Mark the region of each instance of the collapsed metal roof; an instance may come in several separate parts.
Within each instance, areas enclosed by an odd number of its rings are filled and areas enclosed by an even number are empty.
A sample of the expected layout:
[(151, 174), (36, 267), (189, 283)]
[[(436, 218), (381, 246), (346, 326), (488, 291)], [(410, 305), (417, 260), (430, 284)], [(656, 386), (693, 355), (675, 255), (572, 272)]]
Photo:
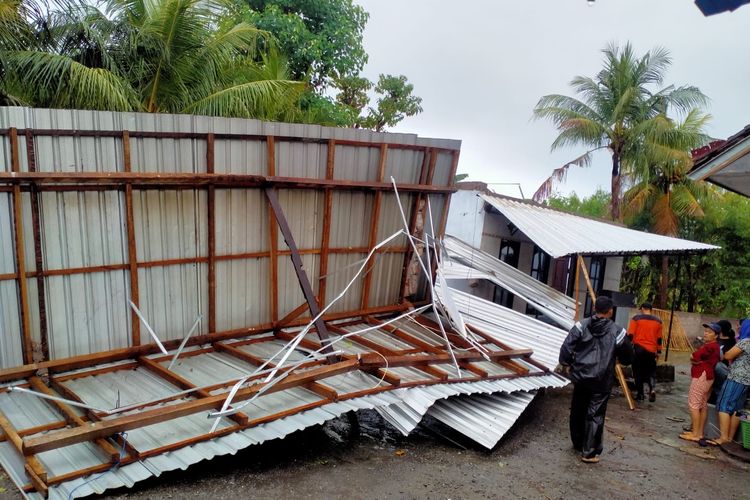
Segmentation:
[[(0, 370), (0, 462), (20, 489), (32, 496), (75, 498), (119, 487), (275, 438), (358, 409), (375, 408), (404, 431), (428, 412), (485, 445), (497, 441), (521, 412), (534, 391), (567, 383), (551, 372), (565, 331), (447, 288), (441, 243), (458, 157), (459, 142), (344, 129), (170, 115), (0, 108), (0, 245), (0, 308), (2, 324)], [(527, 286), (518, 295), (543, 295)], [(409, 412), (408, 422), (397, 415)]]
[(613, 224), (560, 211), (529, 202), (501, 196), (481, 193), (481, 198), (497, 210), (530, 239), (553, 258), (557, 258), (576, 254), (591, 255), (616, 255), (662, 253), (670, 254), (708, 251), (719, 247), (707, 244), (634, 230)]

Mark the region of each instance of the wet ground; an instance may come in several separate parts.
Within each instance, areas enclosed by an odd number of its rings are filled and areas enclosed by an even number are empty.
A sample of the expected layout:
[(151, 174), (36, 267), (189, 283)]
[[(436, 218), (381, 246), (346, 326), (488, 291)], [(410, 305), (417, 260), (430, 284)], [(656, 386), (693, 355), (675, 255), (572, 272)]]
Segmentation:
[[(731, 458), (717, 448), (705, 448), (677, 439), (684, 423), (671, 420), (687, 419), (686, 393), (690, 378), (685, 356), (672, 356), (669, 361), (677, 361), (677, 380), (673, 386), (662, 385), (655, 403), (646, 403), (632, 413), (617, 390), (610, 401), (605, 438), (605, 451), (599, 464), (582, 464), (571, 450), (567, 430), (567, 416), (571, 389), (548, 391), (537, 398), (494, 450), (485, 450), (432, 420), (408, 437), (403, 437), (372, 412), (359, 414), (360, 430), (356, 435), (345, 418), (323, 427), (309, 429), (228, 457), (220, 458), (138, 484), (135, 488), (115, 491), (103, 499), (211, 498), (215, 499), (256, 498), (478, 498), (558, 499), (579, 497), (621, 499), (644, 497), (675, 498), (706, 498), (715, 494), (723, 499), (750, 498), (750, 464)], [(1, 498), (19, 498), (5, 477), (0, 484), (7, 492)]]

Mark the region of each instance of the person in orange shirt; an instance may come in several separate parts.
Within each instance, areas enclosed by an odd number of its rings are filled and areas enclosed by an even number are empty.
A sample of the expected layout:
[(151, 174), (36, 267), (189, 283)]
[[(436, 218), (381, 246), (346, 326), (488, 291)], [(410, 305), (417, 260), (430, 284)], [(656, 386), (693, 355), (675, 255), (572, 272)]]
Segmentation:
[(661, 352), (662, 340), (662, 322), (660, 318), (652, 314), (652, 303), (645, 302), (641, 305), (640, 312), (631, 319), (628, 329), (628, 333), (634, 346), (635, 357), (632, 365), (636, 388), (636, 400), (644, 401), (644, 383), (649, 385), (649, 401), (654, 402), (656, 398), (655, 387), (655, 381), (656, 363)]

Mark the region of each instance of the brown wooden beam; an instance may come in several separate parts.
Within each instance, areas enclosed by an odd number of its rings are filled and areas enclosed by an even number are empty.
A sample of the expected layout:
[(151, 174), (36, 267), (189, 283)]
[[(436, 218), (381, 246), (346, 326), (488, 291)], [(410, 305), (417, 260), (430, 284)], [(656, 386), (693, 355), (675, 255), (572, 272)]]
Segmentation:
[[(216, 250), (216, 233), (215, 210), (215, 186), (209, 186), (207, 190), (207, 221), (208, 257), (208, 331), (216, 331), (216, 268), (215, 264)], [(207, 174), (214, 174), (215, 149), (214, 134), (208, 133), (206, 137), (207, 147), (206, 159), (207, 165)]]
[[(23, 439), (18, 433), (13, 425), (0, 410), (0, 427), (8, 440), (18, 452), (23, 454)], [(34, 454), (26, 454), (25, 463), (30, 469), (40, 480), (44, 484), (47, 480), (47, 472)]]
[[(281, 189), (324, 189), (378, 191), (393, 191), (391, 183), (334, 179), (331, 180), (301, 177), (268, 176), (239, 174), (177, 173), (77, 172), (64, 173), (58, 172), (22, 172), (17, 174), (0, 172), (0, 183), (12, 185), (40, 185), (58, 184), (99, 185), (116, 189), (129, 185), (136, 189), (144, 189), (157, 185), (160, 189), (181, 188), (201, 188), (212, 185), (218, 188), (231, 189), (263, 188), (269, 186)], [(399, 191), (406, 192), (452, 193), (456, 188), (436, 186), (425, 184), (399, 184)]]
[[(44, 267), (42, 245), (42, 240), (40, 218), (40, 206), (39, 193), (35, 186), (31, 186), (30, 194), (32, 223), (32, 234), (34, 245), (35, 268), (37, 272), (37, 294), (39, 318), (40, 338), (40, 343), (42, 359), (46, 360), (50, 358), (49, 351), (46, 298), (45, 289), (45, 281), (42, 274)], [(27, 164), (29, 172), (36, 172), (36, 160), (34, 138), (33, 134), (30, 130), (26, 130), (25, 137)]]
[[(319, 271), (320, 276), (318, 286), (319, 291), (318, 295), (320, 304), (326, 305), (326, 299), (329, 249), (330, 245), (330, 232), (332, 212), (333, 193), (331, 189), (326, 189), (324, 196), (323, 228), (322, 235)], [(330, 180), (334, 179), (336, 141), (333, 139), (329, 139), (327, 148), (326, 179)]]
[[(320, 314), (321, 310), (311, 285), (305, 269), (290, 227), (279, 202), (276, 190), (268, 186), (265, 190), (266, 196), (269, 202), (279, 228), (287, 245), (291, 251), (291, 258), (294, 268), (296, 274), (309, 308), (312, 317), (314, 318)], [(322, 342), (328, 341), (328, 331), (325, 323), (322, 318), (318, 318), (315, 322), (317, 333)], [(330, 345), (323, 349), (323, 352), (329, 355), (329, 362), (334, 363), (336, 360), (335, 356), (330, 355), (332, 351)]]
[[(429, 353), (446, 353), (445, 349), (426, 342), (393, 325), (389, 324), (385, 325), (380, 321), (369, 316), (367, 319), (368, 323), (379, 327), (384, 330), (389, 332), (404, 342)], [(459, 367), (469, 371), (483, 378), (489, 376), (486, 371), (468, 362), (460, 361), (458, 363)], [(471, 347), (469, 343), (464, 344), (462, 342), (459, 346), (463, 348), (467, 348)], [(419, 320), (418, 316), (414, 319)], [(462, 340), (459, 336), (458, 341)]]
[[(93, 423), (83, 428), (75, 428), (49, 433), (42, 436), (23, 439), (23, 452), (26, 456), (51, 450), (137, 428), (158, 423), (203, 411), (210, 410), (223, 403), (227, 394), (220, 394), (205, 398), (201, 398), (163, 407)], [(324, 378), (356, 370), (358, 366), (357, 360), (347, 360), (319, 368), (288, 376), (268, 389), (266, 394), (274, 393)], [(267, 385), (262, 383), (239, 390), (232, 401), (239, 402), (251, 398)]]
[[(265, 363), (268, 368), (274, 368), (278, 365), (274, 363), (266, 363), (266, 360), (257, 357), (247, 352), (230, 345), (219, 342), (213, 344), (217, 351), (223, 352), (245, 362), (259, 367)], [(305, 387), (320, 396), (333, 402), (337, 401), (338, 395), (335, 390), (318, 382), (313, 381), (305, 385)]]
[[(128, 264), (130, 284), (130, 299), (136, 307), (140, 307), (137, 262), (137, 252), (134, 222), (133, 190), (131, 185), (126, 185), (125, 192), (126, 228), (127, 235), (128, 255)], [(126, 130), (122, 132), (123, 154), (123, 168), (125, 173), (131, 173), (131, 156), (130, 137), (129, 132)], [(131, 346), (139, 346), (141, 342), (140, 337), (140, 320), (134, 310), (129, 307), (130, 311), (131, 327)]]
[[(368, 254), (377, 245), (378, 229), (378, 225), (380, 216), (382, 197), (382, 192), (378, 191), (374, 196), (373, 208), (370, 225), (370, 229), (368, 243)], [(369, 305), (370, 289), (372, 285), (372, 271), (374, 267), (376, 259), (374, 254), (367, 263), (364, 278), (361, 301), (361, 308), (366, 309)], [(379, 182), (384, 182), (385, 171), (388, 152), (387, 146), (383, 145), (380, 150), (380, 158), (377, 178)]]
[[(269, 285), (270, 301), (269, 299), (271, 320), (276, 325), (279, 318), (279, 300), (278, 277), (278, 227), (276, 223), (274, 214), (269, 200), (267, 198), (268, 226), (269, 248), (269, 271), (270, 281)], [(266, 140), (267, 148), (267, 172), (268, 176), (275, 176), (276, 170), (275, 141), (274, 136), (268, 136)]]
[(278, 321), (278, 327), (282, 327), (289, 324), (289, 323), (303, 314), (310, 309), (307, 302), (297, 306), (297, 307), (285, 316), (285, 317)]
[[(30, 318), (30, 311), (26, 276), (25, 253), (23, 225), (22, 203), (20, 186), (14, 184), (13, 191), (13, 218), (15, 246), (15, 259), (20, 309), (22, 350), (24, 364), (34, 362)], [(18, 135), (16, 128), (11, 128), (9, 132), (11, 155), (11, 175), (20, 175)]]
[[(5, 382), (27, 378), (35, 375), (37, 371), (46, 369), (58, 373), (90, 367), (100, 364), (120, 361), (160, 352), (159, 348), (154, 344), (146, 344), (139, 346), (122, 348), (90, 354), (82, 355), (30, 364), (0, 370), (0, 382)], [(191, 337), (186, 345), (191, 346), (220, 341), (240, 338), (274, 331), (274, 324), (266, 323), (255, 326), (205, 334)], [(322, 317), (326, 321), (330, 321), (348, 318), (360, 315), (373, 315), (399, 312), (418, 304), (405, 303), (372, 308), (365, 310), (347, 311), (327, 314)], [(169, 350), (177, 348), (181, 342), (180, 338), (163, 342), (164, 347)], [(289, 326), (304, 326), (310, 321), (304, 317), (290, 322)], [(129, 369), (124, 365), (122, 369)]]
[[(194, 390), (193, 394), (200, 398), (206, 398), (211, 397), (210, 392), (204, 389), (197, 389), (195, 385), (183, 377), (174, 372), (169, 370), (159, 363), (152, 360), (146, 357), (139, 357), (139, 361), (143, 367), (164, 380), (181, 389), (186, 390)], [(228, 417), (229, 419), (234, 421), (241, 425), (245, 425), (249, 421), (249, 417), (245, 413), (239, 412)], [(220, 409), (223, 404), (220, 403), (215, 406), (215, 409)]]
[[(120, 137), (119, 132), (112, 130), (89, 130), (65, 129), (43, 129), (27, 128), (18, 130), (24, 133), (28, 130), (38, 136), (53, 137), (111, 137), (116, 138)], [(201, 139), (205, 138), (205, 133), (193, 132), (133, 131), (130, 136), (137, 138), (191, 139)], [(384, 144), (393, 149), (424, 151), (428, 146), (385, 142), (370, 142), (353, 140), (340, 139), (336, 142), (343, 146), (355, 146), (377, 148)], [(223, 132), (214, 134), (216, 139), (246, 141), (265, 141), (268, 135)], [(304, 137), (280, 136), (273, 136), (277, 142), (320, 144), (324, 144), (329, 140)], [(432, 147), (433, 149), (450, 153), (456, 149)], [(0, 136), (9, 134), (10, 128), (0, 128)]]
[[(58, 411), (68, 424), (75, 427), (84, 426), (88, 424), (68, 405), (59, 401), (51, 400), (44, 400), (51, 406), (57, 409)], [(109, 457), (110, 462), (117, 463), (120, 459), (120, 451), (115, 448), (110, 442), (103, 438), (98, 438), (95, 442), (104, 454)], [(51, 396), (56, 396), (50, 388), (45, 385), (39, 377), (34, 376), (29, 379), (30, 384), (32, 389), (43, 394)]]
[[(360, 364), (362, 368), (375, 368), (408, 366), (413, 367), (423, 366), (431, 364), (443, 364), (452, 362), (452, 357), (450, 353), (397, 356), (386, 356), (385, 360), (381, 355), (372, 353), (360, 354)], [(530, 355), (534, 352), (530, 349), (516, 349), (518, 350), (498, 351), (491, 352), (486, 355), (492, 360), (520, 358)], [(474, 352), (454, 352), (453, 355), (457, 361), (481, 361), (485, 360), (484, 356), (480, 353)]]
[[(446, 195), (444, 201), (442, 215), (437, 237), (443, 237), (445, 233), (447, 222), (451, 199), (451, 195)], [(452, 163), (448, 186), (455, 186), (455, 178), (458, 166), (460, 151), (452, 151)]]

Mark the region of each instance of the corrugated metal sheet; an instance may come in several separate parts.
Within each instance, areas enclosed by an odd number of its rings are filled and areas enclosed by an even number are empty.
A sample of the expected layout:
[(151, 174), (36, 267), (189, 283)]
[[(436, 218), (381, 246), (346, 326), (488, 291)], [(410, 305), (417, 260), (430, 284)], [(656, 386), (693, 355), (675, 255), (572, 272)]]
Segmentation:
[(501, 394), (462, 396), (436, 402), (428, 411), (428, 415), (442, 422), (489, 449), (494, 448), (499, 441), (514, 424), (535, 396), (536, 392), (517, 392), (510, 394)]
[[(325, 178), (329, 145), (303, 139), (338, 139), (459, 149), (460, 141), (418, 138), (414, 135), (377, 133), (361, 130), (182, 115), (12, 108), (0, 108), (0, 128), (136, 131), (251, 134), (299, 137), (303, 141), (276, 140), (276, 175), (298, 177)], [(53, 358), (129, 346), (130, 316), (128, 306), (130, 283), (128, 271), (111, 271), (95, 274), (45, 277), (49, 342)], [(128, 262), (124, 193), (110, 191), (79, 193), (43, 193), (40, 198), (44, 270), (103, 265), (124, 265)], [(134, 191), (135, 231), (139, 263), (162, 259), (207, 258), (207, 199), (205, 190)], [(200, 313), (204, 315), (200, 333), (207, 333), (207, 265), (203, 263), (138, 269), (142, 311), (163, 339), (180, 338)], [(270, 321), (269, 260), (262, 258), (217, 261), (216, 319), (219, 330), (253, 326)], [(215, 190), (216, 250), (217, 256), (270, 251), (267, 206), (261, 190)], [(36, 170), (42, 172), (124, 172), (123, 141), (118, 137), (35, 136)], [(139, 138), (130, 136), (132, 171), (200, 173), (207, 171), (207, 145), (204, 139)], [(330, 243), (331, 248), (368, 247), (373, 194), (334, 191)], [(310, 190), (280, 190), (279, 198), (300, 250), (320, 249), (322, 237), (324, 193)], [(214, 168), (216, 173), (268, 174), (266, 141), (237, 139), (215, 139)], [(376, 180), (380, 159), (380, 147), (336, 145), (334, 179)], [(373, 273), (369, 306), (395, 305), (399, 297), (403, 254), (379, 254)], [(423, 162), (423, 152), (389, 148), (386, 166), (386, 181), (394, 174), (400, 182), (417, 182)], [(11, 195), (0, 192), (0, 275), (15, 272)], [(304, 299), (288, 257), (279, 256), (279, 318), (300, 305)], [(18, 298), (9, 279), (0, 284), (0, 307), (4, 332), (18, 332)], [(383, 194), (378, 238), (383, 239), (402, 227), (393, 195)], [(27, 272), (36, 270), (29, 194), (22, 194), (22, 206)], [(4, 340), (0, 369), (18, 365), (16, 353), (20, 352), (20, 332)], [(33, 340), (41, 339), (35, 280), (28, 280)], [(313, 288), (318, 290), (319, 253), (302, 256)], [(441, 151), (437, 157), (434, 184), (442, 183), (453, 154)], [(364, 254), (330, 255), (329, 273), (362, 258)], [(362, 283), (334, 311), (360, 308)], [(11, 162), (8, 137), (0, 139), (1, 170), (8, 170)], [(28, 171), (25, 136), (21, 134), (19, 141), (21, 171)], [(404, 192), (401, 197), (409, 219), (415, 198)], [(328, 288), (329, 298), (347, 282), (336, 277), (337, 282)], [(391, 247), (406, 247), (405, 237), (390, 243)], [(279, 250), (288, 248), (279, 234)]]
[[(454, 237), (446, 236), (444, 240), (444, 246), (449, 256), (442, 264), (441, 270), (447, 280), (456, 279), (486, 279), (506, 289), (510, 292), (521, 297), (563, 328), (569, 329), (574, 324), (575, 306), (574, 299), (516, 269), (485, 252), (474, 248)], [(464, 264), (460, 264), (450, 259), (456, 259)]]
[(505, 216), (524, 234), (553, 258), (557, 258), (574, 254), (600, 254), (619, 255), (630, 254), (691, 252), (712, 250), (720, 247), (712, 245), (638, 231), (540, 206), (532, 203), (496, 195), (480, 194), (482, 198)]
[(554, 374), (513, 379), (489, 380), (485, 381), (435, 385), (410, 389), (402, 389), (394, 391), (399, 395), (400, 401), (396, 404), (380, 407), (376, 409), (385, 419), (405, 435), (411, 433), (435, 404), (441, 400), (448, 400), (459, 395), (470, 395), (503, 393), (508, 394), (526, 391), (534, 391), (541, 388), (558, 388), (567, 385), (568, 381)]
[[(455, 289), (450, 288), (450, 292), (466, 323), (473, 325), (496, 337), (502, 342), (513, 348), (532, 348), (534, 352), (533, 358), (553, 370), (557, 366), (560, 347), (568, 332), (515, 311)], [(436, 291), (439, 297), (443, 292), (440, 286), (436, 286)]]

